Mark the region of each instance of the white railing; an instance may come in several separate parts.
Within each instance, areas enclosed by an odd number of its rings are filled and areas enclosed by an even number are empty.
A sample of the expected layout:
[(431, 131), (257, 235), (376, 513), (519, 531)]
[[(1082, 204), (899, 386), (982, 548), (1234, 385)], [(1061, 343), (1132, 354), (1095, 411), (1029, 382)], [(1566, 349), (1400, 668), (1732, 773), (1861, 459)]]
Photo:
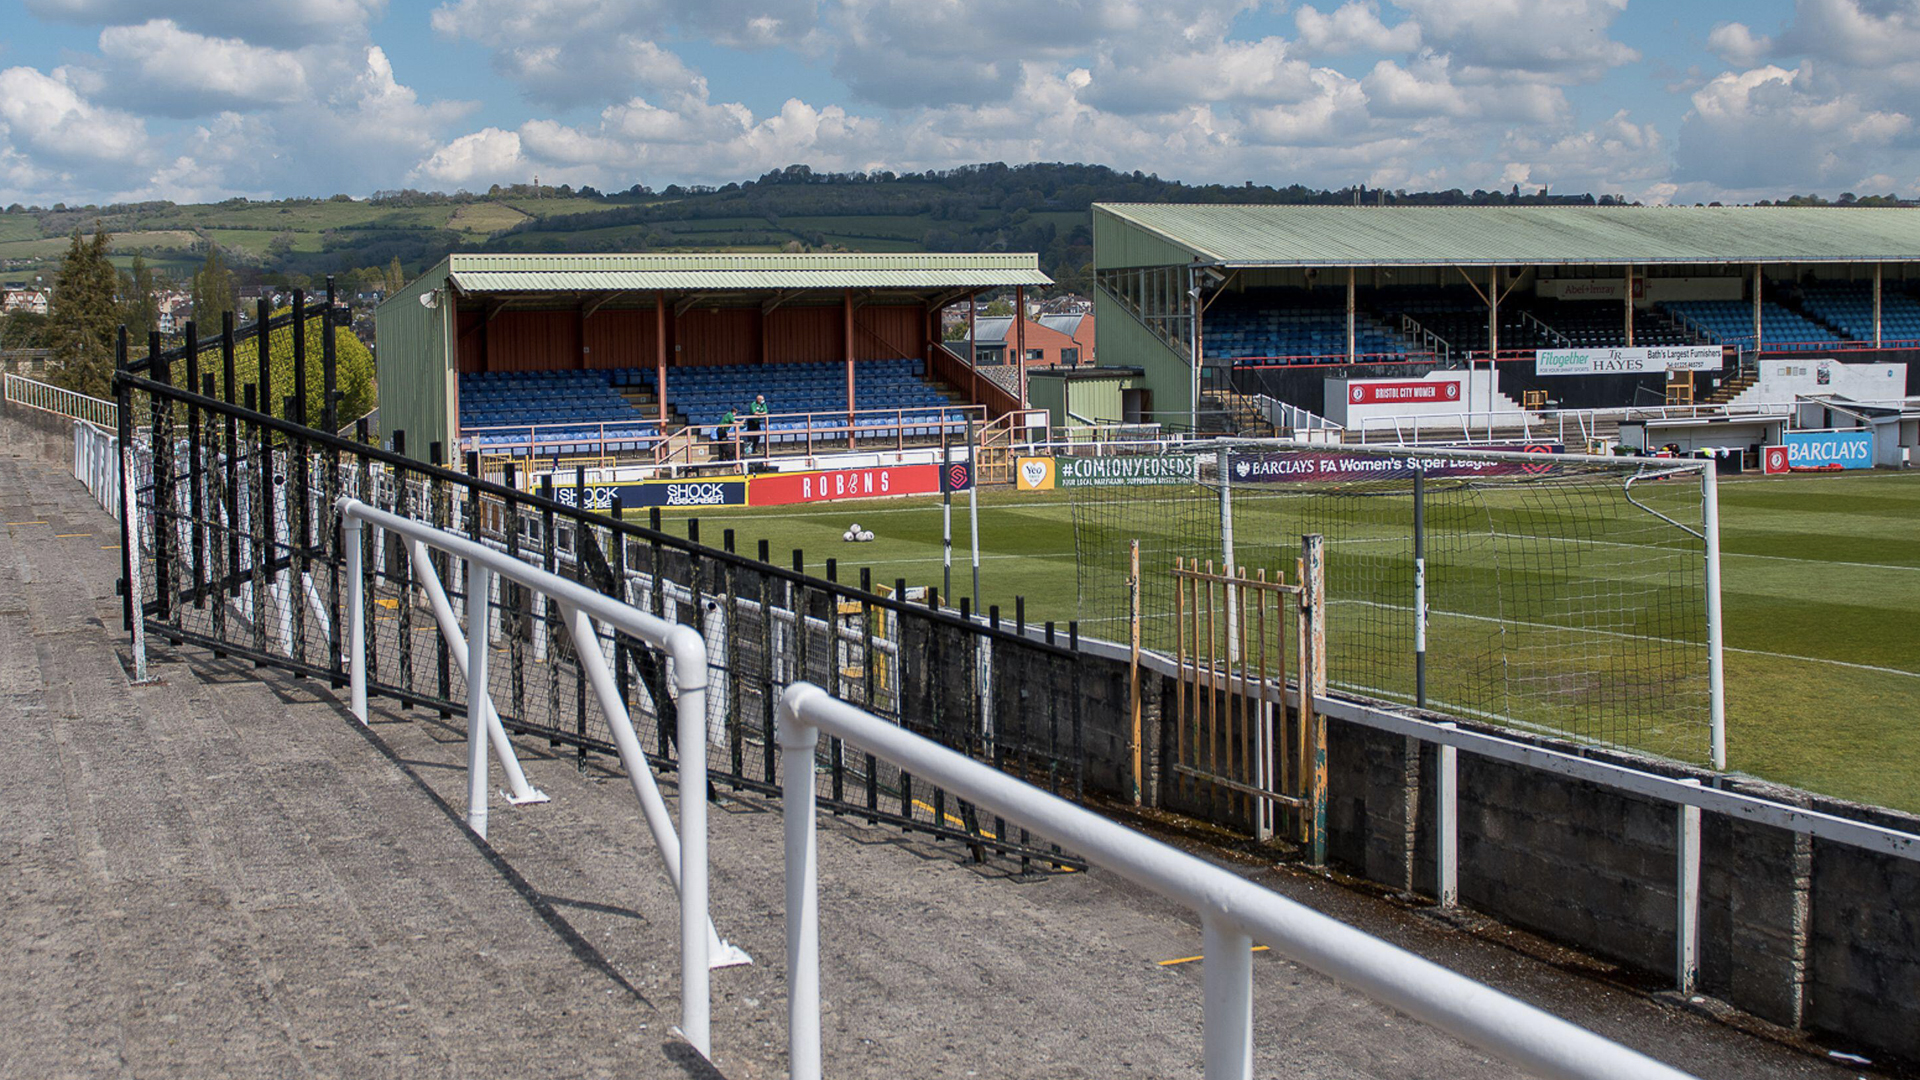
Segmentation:
[[(363, 529), (374, 528), (373, 550), (381, 550), (380, 532), (396, 535), (406, 542), (416, 580), (429, 597), (442, 637), (468, 679), (468, 825), (483, 839), (487, 832), (488, 744), (506, 772), (510, 803), (543, 802), (547, 797), (529, 785), (487, 689), (492, 629), (487, 598), (495, 575), (520, 585), (556, 608), (576, 644), (576, 653), (604, 715), (667, 872), (680, 894), (681, 1032), (702, 1055), (711, 1056), (709, 969), (751, 962), (747, 954), (719, 938), (708, 917), (707, 778), (707, 650), (702, 636), (690, 627), (670, 623), (477, 542), (380, 510), (347, 496), (336, 504), (345, 535), (349, 667), (352, 711), (364, 724), (367, 720), (366, 603), (363, 582)], [(626, 634), (667, 655), (678, 692), (678, 764), (681, 781), (678, 836), (602, 652), (597, 623)], [(432, 548), (465, 564), (466, 628), (462, 630), (428, 554)]]
[(1484, 441), (1490, 421), (1496, 442), (1502, 433), (1517, 433), (1526, 440), (1548, 440), (1570, 445), (1584, 444), (1605, 426), (1644, 420), (1781, 418), (1790, 415), (1792, 406), (1781, 402), (1749, 405), (1673, 405), (1580, 409), (1544, 409), (1464, 413), (1417, 413), (1362, 418), (1349, 429), (1358, 432), (1360, 443), (1381, 442), (1408, 445), (1429, 441)]
[(93, 397), (9, 372), (4, 379), (4, 397), (7, 402), (112, 429), (118, 429), (118, 408), (114, 402)]
[(1688, 1075), (1272, 892), (1220, 867), (1168, 846), (831, 697), (820, 687), (797, 682), (783, 694), (778, 707), (778, 737), (782, 751), (791, 1074), (793, 1080), (819, 1080), (821, 1069), (815, 758), (819, 734), (823, 730), (1020, 826), (1199, 914), (1203, 933), (1203, 1055), (1206, 1080), (1251, 1080), (1253, 1043), (1252, 944), (1257, 939), (1285, 957), (1362, 991), (1375, 999), (1543, 1077), (1583, 1080), (1680, 1080)]
[[(118, 436), (112, 430), (105, 430), (88, 422), (74, 424), (74, 477), (84, 485), (103, 509), (118, 521), (121, 515), (121, 467)], [(145, 454), (142, 446), (138, 453)]]
[(1291, 433), (1296, 441), (1339, 443), (1342, 439), (1343, 426), (1321, 415), (1264, 394), (1249, 395), (1256, 408), (1278, 430)]

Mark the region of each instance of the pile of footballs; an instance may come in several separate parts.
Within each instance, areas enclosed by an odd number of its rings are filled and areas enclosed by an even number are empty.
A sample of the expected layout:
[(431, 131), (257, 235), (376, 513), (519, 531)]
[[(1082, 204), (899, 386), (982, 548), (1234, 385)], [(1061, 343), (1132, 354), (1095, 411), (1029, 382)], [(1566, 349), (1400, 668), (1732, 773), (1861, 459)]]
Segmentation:
[(874, 533), (869, 530), (863, 530), (858, 523), (853, 523), (843, 534), (843, 542), (870, 542), (874, 540)]

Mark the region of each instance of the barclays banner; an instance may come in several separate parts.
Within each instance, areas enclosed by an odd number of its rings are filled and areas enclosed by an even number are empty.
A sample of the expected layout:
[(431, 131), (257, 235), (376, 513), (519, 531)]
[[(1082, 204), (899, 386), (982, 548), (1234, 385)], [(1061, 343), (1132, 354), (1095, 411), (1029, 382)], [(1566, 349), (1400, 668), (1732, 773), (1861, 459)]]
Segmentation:
[(1820, 431), (1816, 432), (1788, 432), (1783, 439), (1791, 469), (1850, 469), (1871, 468), (1874, 460), (1873, 434), (1869, 431)]
[(1552, 457), (1565, 452), (1563, 443), (1537, 443), (1500, 448), (1540, 456), (1535, 460), (1489, 459), (1449, 454), (1448, 447), (1434, 447), (1419, 455), (1394, 456), (1337, 450), (1305, 450), (1280, 453), (1232, 454), (1229, 458), (1233, 481), (1244, 483), (1275, 482), (1328, 482), (1411, 479), (1418, 472), (1430, 478), (1484, 476), (1523, 476), (1552, 474), (1560, 467)]

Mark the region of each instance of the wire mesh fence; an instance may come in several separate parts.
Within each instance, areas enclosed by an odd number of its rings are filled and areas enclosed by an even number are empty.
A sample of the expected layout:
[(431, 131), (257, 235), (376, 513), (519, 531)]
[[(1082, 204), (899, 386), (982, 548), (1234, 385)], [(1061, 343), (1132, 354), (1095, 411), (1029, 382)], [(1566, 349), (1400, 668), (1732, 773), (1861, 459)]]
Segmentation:
[(1710, 717), (1702, 462), (1350, 446), (1337, 448), (1242, 440), (1170, 454), (1143, 447), (1095, 458), (1059, 457), (1055, 468), (1072, 502), (1079, 570), (1079, 614), (1089, 636), (1125, 639), (1128, 544), (1140, 542), (1142, 637), (1149, 649), (1173, 650), (1175, 604), (1171, 570), (1176, 557), (1290, 573), (1302, 534), (1327, 538), (1328, 679), (1336, 690), (1698, 762), (1708, 757)]
[[(437, 445), (425, 465), (361, 439), (344, 439), (281, 417), (308, 415), (296, 398), (278, 412), (262, 407), (261, 387), (224, 384), (199, 371), (201, 356), (157, 353), (137, 373), (124, 363), (117, 379), (124, 445), (132, 446), (133, 416), (148, 430), (147, 449), (131, 456), (136, 506), (127, 523), (128, 620), (152, 636), (346, 685), (345, 560), (335, 505), (345, 495), (464, 536), (701, 633), (709, 652), (707, 726), (712, 782), (777, 795), (782, 781), (773, 724), (775, 699), (786, 686), (803, 678), (898, 724), (1062, 794), (1079, 795), (1084, 775), (1076, 633), (1059, 642), (858, 585), (815, 578), (747, 555), (661, 532), (657, 513), (648, 527), (564, 506), (551, 486), (529, 492), (511, 468), (483, 477), (473, 455), (462, 472), (439, 465)], [(495, 577), (485, 597), (471, 595), (464, 564), (369, 527), (361, 538), (369, 690), (412, 711), (465, 714), (464, 657), (451, 648), (471, 604), (486, 604), (489, 690), (506, 729), (584, 756), (615, 753), (613, 736), (581, 662), (583, 648), (601, 653), (650, 760), (668, 770), (677, 762), (675, 684), (669, 660), (643, 643), (601, 628), (594, 642), (577, 641), (547, 599)], [(836, 812), (962, 842), (979, 857), (993, 851), (1033, 865), (1079, 866), (1078, 860), (873, 757), (827, 740), (819, 749), (816, 784), (823, 802)], [(175, 360), (191, 372), (174, 383)], [(231, 354), (231, 335), (213, 347)]]

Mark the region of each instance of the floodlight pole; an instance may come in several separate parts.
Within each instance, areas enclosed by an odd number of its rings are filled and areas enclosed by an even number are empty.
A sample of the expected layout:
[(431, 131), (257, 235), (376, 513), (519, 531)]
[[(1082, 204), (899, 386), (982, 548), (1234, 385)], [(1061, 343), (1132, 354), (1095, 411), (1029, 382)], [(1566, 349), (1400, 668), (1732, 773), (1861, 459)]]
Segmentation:
[(1197, 436), (1199, 429), (1199, 412), (1202, 363), (1199, 311), (1200, 289), (1194, 264), (1189, 264), (1187, 271), (1188, 278), (1190, 355), (1192, 370), (1190, 393), (1191, 398), (1190, 431)]
[(1702, 478), (1703, 496), (1703, 529), (1705, 549), (1711, 763), (1715, 770), (1726, 769), (1726, 747), (1719, 507), (1717, 493), (1717, 463), (1709, 457), (1704, 463)]

